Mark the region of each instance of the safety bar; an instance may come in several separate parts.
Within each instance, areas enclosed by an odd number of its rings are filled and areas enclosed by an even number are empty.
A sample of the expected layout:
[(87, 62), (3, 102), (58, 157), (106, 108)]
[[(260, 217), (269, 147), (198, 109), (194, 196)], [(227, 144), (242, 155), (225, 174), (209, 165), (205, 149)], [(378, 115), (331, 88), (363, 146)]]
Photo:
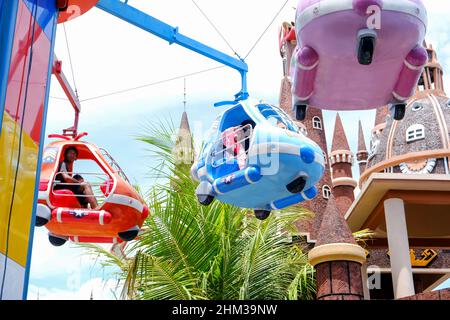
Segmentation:
[[(106, 193), (110, 193), (113, 188), (115, 182), (110, 182), (111, 177), (107, 174), (99, 173), (71, 173), (73, 176), (78, 174), (84, 177), (87, 176), (91, 176), (103, 179), (103, 181), (99, 182), (81, 182), (77, 183), (71, 182), (61, 182), (53, 181), (53, 187), (51, 191), (53, 195), (62, 196), (60, 197), (68, 196), (72, 196), (70, 195), (60, 194), (56, 194), (54, 188), (55, 185), (68, 186), (78, 186), (84, 184), (88, 184), (92, 187), (94, 195), (93, 196), (97, 199), (105, 199), (106, 197), (101, 190), (97, 190), (107, 182), (106, 187)], [(77, 194), (76, 197), (91, 197), (91, 195)], [(55, 176), (59, 174), (63, 174), (68, 172), (57, 172)]]
[(109, 160), (109, 164), (124, 180), (130, 184), (130, 182), (128, 178), (122, 169), (119, 165), (109, 153), (108, 151), (102, 148), (99, 148), (100, 151), (103, 156), (108, 160)]
[[(234, 159), (238, 160), (245, 160), (249, 151), (244, 149), (245, 141), (249, 141), (251, 139), (253, 132), (253, 128), (249, 123), (248, 125), (235, 127), (233, 133), (234, 135), (238, 135), (241, 131), (244, 138), (232, 143), (232, 145), (224, 147), (224, 135), (218, 140), (214, 143), (214, 148), (216, 151), (211, 152), (212, 162), (212, 167), (216, 168), (227, 163), (227, 161)], [(235, 146), (240, 144), (244, 151), (245, 152), (235, 155), (234, 154), (234, 150)]]

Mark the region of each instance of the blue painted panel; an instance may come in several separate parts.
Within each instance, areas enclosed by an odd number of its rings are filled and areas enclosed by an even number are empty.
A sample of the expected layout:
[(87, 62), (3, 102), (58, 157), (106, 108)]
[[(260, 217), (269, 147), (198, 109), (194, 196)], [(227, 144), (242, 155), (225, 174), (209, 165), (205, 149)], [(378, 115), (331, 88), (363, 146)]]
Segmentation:
[(32, 13), (35, 5), (37, 5), (37, 21), (39, 25), (43, 30), (50, 41), (52, 38), (53, 27), (57, 19), (57, 15), (55, 14), (57, 10), (55, 1), (43, 0), (22, 0), (26, 5)]
[(3, 116), (6, 98), (11, 58), (16, 20), (18, 5), (18, 1), (12, 1), (0, 0), (0, 49), (0, 135), (1, 133)]

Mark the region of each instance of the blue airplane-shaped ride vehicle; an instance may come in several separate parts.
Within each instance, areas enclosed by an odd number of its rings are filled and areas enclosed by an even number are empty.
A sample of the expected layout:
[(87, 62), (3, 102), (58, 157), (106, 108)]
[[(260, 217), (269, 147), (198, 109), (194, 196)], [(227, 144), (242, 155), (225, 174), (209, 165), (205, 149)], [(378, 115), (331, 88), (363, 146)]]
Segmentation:
[(261, 220), (267, 219), (272, 210), (279, 210), (313, 198), (318, 194), (315, 185), (323, 175), (325, 163), (324, 153), (318, 145), (303, 134), (287, 114), (279, 108), (253, 99), (247, 99), (236, 103), (225, 111), (214, 121), (197, 160), (191, 168), (191, 177), (196, 181), (200, 182), (196, 190), (198, 201), (203, 205), (208, 205), (216, 198), (222, 202), (244, 208), (254, 209), (255, 216)]

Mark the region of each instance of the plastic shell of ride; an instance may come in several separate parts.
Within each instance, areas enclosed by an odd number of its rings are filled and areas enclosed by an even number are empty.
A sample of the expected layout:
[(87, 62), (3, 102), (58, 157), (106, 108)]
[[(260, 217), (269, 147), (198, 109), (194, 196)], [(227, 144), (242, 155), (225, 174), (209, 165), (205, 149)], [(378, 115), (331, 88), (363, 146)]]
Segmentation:
[[(112, 159), (108, 159), (109, 155), (93, 144), (75, 139), (63, 139), (49, 144), (44, 151), (39, 188), (37, 219), (37, 226), (45, 225), (49, 232), (50, 237), (55, 237), (66, 240), (75, 238), (79, 242), (90, 242), (115, 243), (119, 240), (128, 241), (133, 240), (137, 235), (149, 213), (149, 211), (142, 198), (130, 184), (121, 170)], [(72, 191), (64, 189), (60, 190), (53, 190), (54, 181), (60, 164), (64, 157), (64, 151), (69, 147), (75, 147), (79, 153), (78, 158), (94, 161), (101, 170), (97, 175), (101, 175), (103, 183), (96, 188), (102, 191), (102, 199), (97, 208), (82, 208), (77, 198)]]
[[(200, 202), (207, 205), (210, 199), (214, 199), (244, 208), (267, 211), (281, 209), (314, 198), (317, 193), (315, 185), (322, 177), (325, 165), (324, 154), (318, 145), (300, 132), (292, 120), (280, 108), (250, 99), (238, 103), (221, 114), (213, 124), (212, 129), (197, 160), (191, 168), (191, 176), (200, 183), (196, 191)], [(230, 144), (229, 129), (236, 130), (237, 138)], [(242, 145), (238, 148), (234, 145), (238, 143)], [(239, 129), (244, 132), (239, 134)], [(245, 157), (244, 161), (239, 157)]]
[(294, 105), (310, 105), (320, 109), (343, 110), (360, 110), (378, 108), (388, 104), (403, 103), (413, 95), (424, 66), (427, 61), (427, 53), (423, 46), (427, 25), (427, 12), (422, 0), (300, 0), (297, 9), (295, 26), (296, 30), (297, 46), (293, 55), (291, 72), (293, 101)]

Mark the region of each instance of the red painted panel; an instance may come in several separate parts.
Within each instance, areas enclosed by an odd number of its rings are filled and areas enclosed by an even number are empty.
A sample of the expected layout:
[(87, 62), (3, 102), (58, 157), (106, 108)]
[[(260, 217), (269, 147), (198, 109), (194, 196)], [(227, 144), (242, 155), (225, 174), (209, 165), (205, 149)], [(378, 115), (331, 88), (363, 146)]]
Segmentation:
[[(97, 4), (98, 0), (69, 0), (68, 2), (68, 6), (67, 10), (60, 12), (58, 23), (62, 23), (76, 18), (80, 16), (91, 9), (91, 8)], [(63, 2), (65, 1), (60, 1)]]
[[(19, 4), (13, 49), (11, 67), (9, 76), (7, 93), (5, 106), (5, 110), (13, 119), (19, 123), (22, 121), (22, 115), (26, 94), (26, 109), (24, 123), (24, 131), (37, 143), (39, 142), (42, 125), (42, 121), (47, 79), (47, 72), (49, 64), (50, 52), (50, 42), (37, 22), (33, 22), (33, 18), (27, 6), (20, 0)], [(33, 51), (30, 74), (28, 78), (28, 68), (30, 60), (31, 48), (33, 46)], [(34, 38), (32, 34), (33, 27), (34, 23)], [(27, 89), (27, 77), (28, 79), (28, 90)]]

